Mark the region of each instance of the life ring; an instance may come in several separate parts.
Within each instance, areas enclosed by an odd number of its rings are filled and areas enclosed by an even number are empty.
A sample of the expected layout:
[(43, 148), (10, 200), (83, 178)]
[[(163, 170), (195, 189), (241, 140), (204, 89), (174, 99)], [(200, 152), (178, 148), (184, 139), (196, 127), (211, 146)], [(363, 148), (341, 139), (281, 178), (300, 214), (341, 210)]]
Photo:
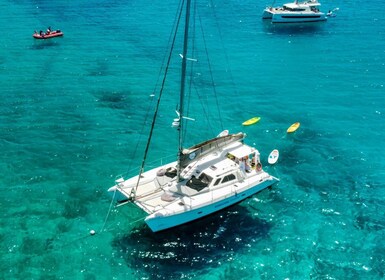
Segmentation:
[(262, 165), (259, 161), (256, 166), (256, 170), (259, 171), (263, 170), (262, 169)]

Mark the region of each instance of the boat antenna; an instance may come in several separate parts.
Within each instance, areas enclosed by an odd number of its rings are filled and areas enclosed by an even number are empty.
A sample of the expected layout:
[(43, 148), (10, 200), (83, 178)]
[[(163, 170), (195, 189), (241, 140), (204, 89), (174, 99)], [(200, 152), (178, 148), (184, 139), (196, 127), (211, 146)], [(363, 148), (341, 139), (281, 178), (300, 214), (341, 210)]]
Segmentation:
[(184, 38), (182, 63), (181, 80), (180, 98), (179, 107), (179, 112), (181, 119), (178, 130), (179, 134), (178, 156), (177, 169), (177, 178), (178, 182), (181, 181), (181, 175), (180, 177), (181, 169), (181, 159), (183, 151), (183, 128), (182, 130), (183, 122), (182, 120), (184, 115), (183, 109), (185, 89), (186, 71), (187, 52), (188, 48), (188, 36), (189, 30), (190, 12), (191, 0), (187, 0), (186, 5), (186, 12), (185, 23)]

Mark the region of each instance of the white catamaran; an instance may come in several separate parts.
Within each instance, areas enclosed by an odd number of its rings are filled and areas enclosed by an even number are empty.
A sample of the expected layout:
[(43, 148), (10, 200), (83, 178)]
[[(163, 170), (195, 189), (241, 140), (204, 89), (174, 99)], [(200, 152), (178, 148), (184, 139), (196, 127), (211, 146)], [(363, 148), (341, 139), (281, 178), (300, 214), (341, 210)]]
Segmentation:
[(262, 17), (264, 19), (269, 19), (273, 23), (297, 23), (314, 22), (327, 21), (327, 15), (319, 10), (321, 4), (316, 0), (308, 0), (301, 2), (297, 0), (291, 3), (287, 3), (280, 7), (267, 7), (264, 11)]
[[(166, 164), (144, 172), (145, 161), (153, 130), (152, 126), (143, 159), (139, 174), (129, 179), (121, 178), (117, 179), (114, 186), (109, 189), (114, 198), (119, 204), (132, 203), (144, 210), (147, 214), (144, 220), (153, 232), (164, 230), (196, 220), (218, 211), (241, 201), (274, 184), (278, 179), (265, 172), (260, 161), (260, 153), (256, 148), (246, 145), (243, 141), (246, 135), (240, 132), (235, 134), (221, 133), (216, 137), (188, 148), (183, 148), (183, 135), (186, 118), (184, 114), (184, 101), (186, 77), (186, 66), (187, 62), (195, 63), (192, 59), (188, 59), (188, 47), (191, 0), (187, 0), (184, 7), (186, 11), (183, 46), (181, 78), (180, 96), (177, 110), (178, 118), (174, 120), (172, 126), (178, 128), (179, 144), (177, 156), (177, 161)], [(153, 124), (157, 116), (157, 108), (154, 113)]]

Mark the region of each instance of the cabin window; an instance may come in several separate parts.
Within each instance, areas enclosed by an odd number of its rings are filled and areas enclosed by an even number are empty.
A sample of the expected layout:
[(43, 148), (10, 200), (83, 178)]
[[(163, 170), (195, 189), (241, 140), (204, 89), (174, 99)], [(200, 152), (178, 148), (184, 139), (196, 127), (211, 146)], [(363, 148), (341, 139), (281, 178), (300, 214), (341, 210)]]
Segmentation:
[(215, 186), (219, 184), (221, 180), (221, 178), (219, 178), (215, 181), (214, 186)]
[(212, 179), (213, 178), (208, 175), (204, 173), (202, 173), (199, 177), (198, 179), (202, 182), (208, 185), (209, 184), (211, 183)]
[(236, 178), (234, 174), (230, 174), (228, 175), (227, 175), (223, 178), (222, 183), (224, 183), (230, 181), (237, 179)]
[(194, 175), (186, 182), (186, 186), (191, 188), (199, 192), (203, 189), (207, 187), (208, 184), (205, 182), (204, 182), (198, 178), (197, 179)]

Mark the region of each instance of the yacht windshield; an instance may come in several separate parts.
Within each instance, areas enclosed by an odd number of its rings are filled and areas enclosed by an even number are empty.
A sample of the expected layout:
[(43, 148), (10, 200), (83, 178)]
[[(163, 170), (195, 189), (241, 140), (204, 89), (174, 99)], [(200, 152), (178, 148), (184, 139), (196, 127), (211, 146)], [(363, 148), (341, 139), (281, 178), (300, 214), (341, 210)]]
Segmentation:
[(193, 175), (190, 180), (187, 181), (186, 186), (187, 186), (199, 192), (200, 191), (205, 188), (211, 183), (212, 179), (211, 177), (204, 173), (203, 173), (197, 178)]

